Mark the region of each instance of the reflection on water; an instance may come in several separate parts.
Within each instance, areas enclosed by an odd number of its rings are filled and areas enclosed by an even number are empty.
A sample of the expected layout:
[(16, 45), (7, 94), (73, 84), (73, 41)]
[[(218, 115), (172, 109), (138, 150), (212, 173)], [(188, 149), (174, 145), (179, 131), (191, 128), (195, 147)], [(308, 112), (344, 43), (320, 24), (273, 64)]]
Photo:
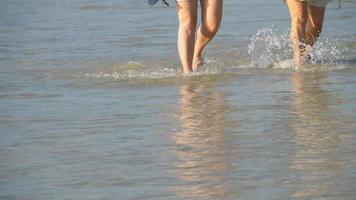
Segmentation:
[[(339, 156), (341, 153), (343, 142), (342, 134), (339, 132), (345, 124), (342, 118), (333, 108), (338, 97), (333, 92), (323, 89), (322, 84), (325, 77), (324, 73), (315, 73), (309, 74), (297, 73), (292, 76), (293, 89), (295, 94), (294, 99), (293, 109), (296, 114), (298, 119), (291, 125), (294, 129), (294, 138), (296, 145), (296, 149), (290, 165), (293, 174), (298, 175), (295, 183), (292, 182), (293, 188), (292, 196), (296, 198), (310, 199), (325, 196), (335, 195), (335, 191), (340, 190), (335, 182), (336, 178), (342, 175), (345, 165), (343, 158)], [(297, 182), (297, 187), (294, 186)]]
[(223, 94), (214, 89), (213, 83), (206, 83), (200, 84), (189, 83), (180, 86), (180, 93), (181, 97), (180, 106), (180, 114), (181, 130), (174, 135), (174, 141), (176, 145), (174, 152), (178, 160), (174, 165), (176, 175), (183, 183), (176, 186), (174, 189), (177, 195), (188, 199), (205, 198), (220, 199), (227, 194), (230, 187), (227, 179), (227, 175), (231, 169), (231, 164), (228, 159), (224, 144), (225, 137), (224, 132), (224, 124), (226, 124), (224, 117), (227, 108)]

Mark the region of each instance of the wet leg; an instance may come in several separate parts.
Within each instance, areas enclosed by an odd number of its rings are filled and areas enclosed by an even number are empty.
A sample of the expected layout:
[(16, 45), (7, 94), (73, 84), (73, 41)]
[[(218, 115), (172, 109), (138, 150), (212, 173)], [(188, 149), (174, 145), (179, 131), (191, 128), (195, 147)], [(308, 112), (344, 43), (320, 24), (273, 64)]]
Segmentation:
[(313, 46), (319, 37), (321, 33), (323, 24), (325, 11), (325, 7), (321, 7), (311, 6), (309, 4), (308, 9), (308, 18), (306, 27), (305, 40), (306, 44), (312, 46)]
[(304, 63), (305, 51), (305, 29), (307, 22), (307, 9), (308, 7), (307, 2), (303, 1), (293, 0), (287, 0), (287, 3), (291, 18), (291, 28), (290, 37), (293, 50), (294, 54), (294, 60), (297, 65), (301, 65)]
[(178, 35), (178, 40), (177, 42), (178, 50), (184, 73), (184, 74), (189, 75), (192, 71), (192, 67), (194, 50), (195, 40), (196, 27), (197, 17), (197, 0), (192, 0), (188, 1), (177, 1), (177, 9), (179, 22)]
[(193, 66), (193, 70), (195, 70), (202, 66), (202, 52), (203, 50), (206, 46), (214, 37), (218, 31), (221, 23), (223, 10), (223, 0), (201, 0), (201, 17), (202, 23), (201, 25), (197, 31), (197, 37), (195, 45), (194, 53)]

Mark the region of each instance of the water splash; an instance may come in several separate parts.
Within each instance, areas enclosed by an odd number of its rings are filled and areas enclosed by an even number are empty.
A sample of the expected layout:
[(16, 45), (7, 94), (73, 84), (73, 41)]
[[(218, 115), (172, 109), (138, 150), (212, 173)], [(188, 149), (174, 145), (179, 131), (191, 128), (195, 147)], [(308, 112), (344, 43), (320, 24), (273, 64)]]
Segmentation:
[[(85, 76), (86, 78), (103, 79), (127, 80), (148, 79), (160, 79), (175, 78), (192, 77), (208, 75), (212, 75), (219, 74), (224, 72), (224, 70), (214, 66), (205, 67), (201, 70), (194, 72), (187, 76), (184, 75), (182, 69), (178, 68), (180, 67), (175, 68), (163, 67), (165, 68), (159, 67), (151, 67), (145, 66), (140, 63), (140, 69), (128, 69), (124, 70), (116, 66), (114, 70), (110, 72), (103, 69), (99, 71), (91, 73), (86, 73)], [(131, 64), (136, 62), (130, 62)]]
[(164, 69), (148, 70), (128, 70), (121, 72), (116, 71), (110, 72), (105, 72), (102, 70), (98, 72), (91, 73), (87, 73), (84, 75), (88, 78), (105, 79), (107, 79), (126, 80), (139, 79), (159, 79), (176, 77), (180, 74), (179, 70), (174, 69), (170, 68), (162, 68)]
[(260, 30), (250, 39), (250, 43), (248, 46), (248, 52), (250, 59), (250, 63), (249, 67), (254, 68), (261, 68), (259, 69), (272, 68), (287, 69), (309, 71), (344, 69), (345, 67), (342, 63), (343, 58), (344, 60), (343, 53), (347, 50), (340, 47), (341, 42), (335, 39), (321, 38), (318, 41), (312, 48), (308, 45), (307, 51), (311, 58), (309, 62), (302, 68), (295, 65), (292, 59), (293, 55), (288, 33), (278, 34), (272, 29), (269, 28)]
[(268, 28), (264, 29), (258, 31), (250, 40), (250, 44), (248, 46), (248, 52), (250, 59), (250, 67), (255, 68), (266, 68), (271, 67), (275, 64), (281, 61), (286, 59), (292, 55), (287, 34), (277, 35), (272, 29)]
[(343, 51), (347, 50), (346, 49), (342, 50), (343, 49), (338, 48), (340, 41), (336, 40), (331, 40), (327, 38), (325, 39), (319, 40), (314, 46), (313, 48), (309, 47), (307, 48), (308, 53), (311, 57), (311, 61), (309, 61), (313, 64), (340, 64), (342, 59), (343, 60), (344, 60)]

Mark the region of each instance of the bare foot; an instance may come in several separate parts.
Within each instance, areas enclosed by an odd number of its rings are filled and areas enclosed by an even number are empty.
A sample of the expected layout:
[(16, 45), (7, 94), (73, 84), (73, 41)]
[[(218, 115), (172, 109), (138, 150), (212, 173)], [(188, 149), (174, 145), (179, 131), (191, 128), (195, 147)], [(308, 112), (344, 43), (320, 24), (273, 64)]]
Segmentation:
[(204, 62), (203, 58), (200, 56), (196, 56), (193, 61), (193, 71), (196, 71), (201, 69), (202, 67), (203, 69)]
[(298, 54), (295, 54), (294, 57), (295, 64), (300, 67), (304, 66), (304, 65), (312, 62), (312, 56), (309, 54), (302, 55)]
[(183, 74), (184, 76), (188, 76), (191, 75), (192, 71), (190, 70), (183, 70)]
[(307, 51), (306, 45), (302, 43), (301, 42), (298, 46), (293, 49), (294, 53), (294, 60), (296, 65), (300, 67), (302, 67), (305, 63), (307, 60), (307, 54), (306, 49)]

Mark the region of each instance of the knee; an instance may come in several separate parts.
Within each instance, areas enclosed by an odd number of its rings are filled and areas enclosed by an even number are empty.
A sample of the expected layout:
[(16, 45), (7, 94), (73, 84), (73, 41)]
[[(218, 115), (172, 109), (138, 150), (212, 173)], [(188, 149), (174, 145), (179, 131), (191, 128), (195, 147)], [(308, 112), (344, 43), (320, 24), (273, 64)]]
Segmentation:
[(194, 34), (195, 34), (196, 26), (196, 22), (195, 18), (187, 17), (180, 21), (180, 22), (179, 26), (180, 30), (189, 35)]
[(307, 16), (302, 14), (300, 15), (294, 16), (292, 19), (292, 26), (294, 27), (291, 27), (298, 30), (300, 29), (304, 29), (307, 22)]
[(292, 41), (300, 41), (303, 36), (305, 32), (305, 28), (307, 23), (307, 17), (303, 15), (297, 15), (292, 18), (291, 30), (290, 37)]
[(214, 37), (218, 31), (219, 29), (220, 24), (215, 23), (217, 24), (202, 25), (201, 30), (203, 35), (207, 36), (208, 37)]

